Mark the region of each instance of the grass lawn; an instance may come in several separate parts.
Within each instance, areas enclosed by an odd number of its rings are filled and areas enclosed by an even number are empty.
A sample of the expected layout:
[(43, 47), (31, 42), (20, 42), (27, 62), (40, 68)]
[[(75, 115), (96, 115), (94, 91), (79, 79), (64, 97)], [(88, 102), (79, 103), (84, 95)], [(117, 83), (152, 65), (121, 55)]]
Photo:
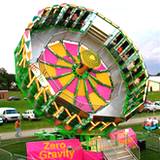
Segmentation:
[(149, 92), (147, 96), (147, 99), (153, 101), (158, 101), (159, 100), (160, 102), (160, 92)]
[[(22, 120), (21, 123), (21, 127), (22, 131), (25, 130), (37, 129), (42, 128), (48, 128), (53, 127), (52, 123), (53, 125), (52, 121), (43, 117), (39, 120), (35, 121)], [(0, 133), (5, 132), (10, 132), (15, 131), (14, 126), (14, 122), (8, 122), (10, 123), (6, 123), (0, 126)]]
[(38, 141), (40, 140), (36, 137), (28, 137), (26, 138), (15, 139), (7, 140), (3, 140), (0, 146), (0, 148), (1, 148), (8, 151), (9, 152), (13, 154), (19, 154), (25, 156), (26, 156), (26, 142)]
[[(26, 142), (31, 141), (35, 141), (39, 140), (35, 137), (31, 137), (29, 138), (18, 139), (8, 140), (2, 141), (0, 148), (4, 149), (12, 153), (23, 155), (25, 156), (26, 154)], [(0, 100), (0, 107), (6, 107), (10, 106), (14, 107), (21, 113), (28, 109), (31, 109), (32, 107), (28, 101), (29, 100), (24, 100), (22, 94), (19, 92), (9, 92), (9, 96), (17, 96), (21, 98), (22, 99), (18, 101), (14, 101)], [(53, 122), (50, 120), (44, 117), (41, 117), (43, 118), (39, 121), (26, 121), (22, 120), (22, 130), (34, 129), (50, 127), (53, 127)], [(160, 156), (160, 153), (148, 150), (143, 150), (141, 153), (141, 160), (158, 160)], [(130, 127), (133, 128), (134, 131), (139, 132), (142, 134), (137, 134), (137, 136), (139, 139), (143, 139), (145, 135), (145, 132), (147, 135), (147, 131), (142, 128), (144, 127), (140, 124), (136, 124), (138, 125), (120, 126), (118, 126), (117, 129), (130, 128)], [(14, 123), (8, 123), (1, 126), (0, 127), (0, 133), (5, 132), (15, 131), (14, 128)], [(160, 115), (160, 112), (149, 112), (151, 113), (145, 112), (141, 112), (143, 113), (138, 113), (133, 117), (142, 117), (146, 116), (147, 117), (149, 116)], [(147, 99), (150, 100), (160, 100), (160, 93), (158, 92), (154, 92), (156, 93), (150, 93), (147, 95)], [(152, 132), (160, 135), (160, 130), (156, 130)]]
[[(9, 91), (9, 96), (16, 96), (21, 98), (21, 100), (13, 101), (4, 100), (0, 100), (0, 107), (13, 107), (17, 109), (17, 111), (21, 113), (28, 109), (32, 109), (32, 107), (28, 100), (24, 100), (24, 98), (20, 91), (19, 92), (15, 91)], [(39, 121), (23, 121), (22, 119), (22, 130), (35, 129), (42, 128), (51, 127), (53, 126), (49, 119), (42, 117), (43, 118)], [(8, 123), (1, 126), (0, 127), (0, 133), (3, 132), (7, 132), (14, 131), (14, 123)], [(138, 113), (133, 117), (146, 117), (151, 116), (160, 115), (160, 110), (158, 113), (158, 111), (156, 112), (146, 112)], [(153, 93), (149, 93), (148, 95), (148, 99), (151, 100), (153, 99), (156, 100), (160, 99), (160, 94), (159, 92), (155, 92)]]
[(132, 117), (134, 118), (143, 117), (147, 117), (151, 116), (152, 117), (160, 115), (160, 111), (150, 112), (144, 111), (146, 112), (137, 113)]
[(16, 96), (22, 99), (18, 100), (14, 100), (10, 101), (6, 100), (0, 100), (0, 107), (13, 107), (17, 109), (17, 111), (21, 113), (28, 109), (31, 109), (32, 107), (29, 102), (28, 100), (24, 100), (24, 98), (20, 91), (16, 92), (18, 91), (9, 91), (9, 96)]
[[(13, 107), (17, 109), (17, 111), (21, 113), (28, 109), (32, 109), (32, 107), (29, 102), (28, 100), (24, 100), (23, 95), (19, 92), (10, 91), (9, 94), (9, 96), (16, 96), (21, 98), (21, 100), (12, 101), (4, 100), (0, 100), (0, 107)], [(21, 125), (22, 123), (22, 130), (35, 129), (44, 128), (53, 127), (52, 122), (52, 121), (44, 117), (42, 117), (41, 120), (37, 121), (32, 121), (22, 120)], [(5, 132), (10, 132), (15, 131), (14, 127), (14, 123), (12, 122), (8, 123), (6, 123), (0, 126), (0, 133)]]
[[(35, 137), (27, 137), (29, 138), (18, 139), (6, 140), (2, 141), (2, 145), (1, 143), (0, 148), (1, 148), (8, 151), (13, 154), (17, 154), (21, 155), (26, 156), (26, 142), (37, 141), (39, 141), (39, 139)], [(160, 154), (160, 153), (155, 152), (150, 150), (145, 150), (141, 151), (141, 160), (159, 160)]]
[(141, 151), (141, 160), (159, 160), (160, 158), (160, 152), (157, 152), (149, 150), (145, 150)]
[[(153, 112), (144, 112), (138, 113), (134, 115), (135, 119), (137, 117), (144, 117), (153, 116), (160, 115), (160, 111), (157, 111)], [(154, 101), (160, 101), (160, 92), (148, 92), (147, 99), (147, 100)]]

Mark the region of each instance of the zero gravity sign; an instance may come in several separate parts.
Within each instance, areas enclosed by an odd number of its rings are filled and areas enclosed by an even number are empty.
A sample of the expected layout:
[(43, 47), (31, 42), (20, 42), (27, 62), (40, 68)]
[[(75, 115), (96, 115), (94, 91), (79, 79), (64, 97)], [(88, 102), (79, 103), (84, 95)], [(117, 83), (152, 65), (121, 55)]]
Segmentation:
[(83, 149), (79, 140), (77, 139), (67, 139), (69, 140), (64, 140), (48, 141), (30, 142), (27, 143), (27, 160), (90, 160), (88, 159), (97, 160), (102, 160), (103, 158), (103, 156), (101, 152), (97, 152), (87, 151), (83, 150)]
[(80, 140), (74, 139), (70, 139), (68, 140), (47, 141), (31, 142), (29, 142), (27, 144), (27, 160), (54, 160), (81, 160), (82, 158), (82, 150), (81, 145), (79, 141)]

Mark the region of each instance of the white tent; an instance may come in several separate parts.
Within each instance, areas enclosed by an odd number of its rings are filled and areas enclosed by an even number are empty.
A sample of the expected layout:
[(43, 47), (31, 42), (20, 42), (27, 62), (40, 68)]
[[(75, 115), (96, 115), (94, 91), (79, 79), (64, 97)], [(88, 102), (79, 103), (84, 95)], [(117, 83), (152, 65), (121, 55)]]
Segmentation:
[(160, 76), (150, 76), (148, 80), (148, 91), (150, 92), (154, 91), (152, 92), (160, 91)]

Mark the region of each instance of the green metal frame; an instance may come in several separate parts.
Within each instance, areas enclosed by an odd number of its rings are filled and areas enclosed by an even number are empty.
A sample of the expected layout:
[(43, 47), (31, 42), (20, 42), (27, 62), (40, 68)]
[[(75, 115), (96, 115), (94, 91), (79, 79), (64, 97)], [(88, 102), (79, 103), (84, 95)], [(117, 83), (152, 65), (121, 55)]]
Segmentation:
[[(63, 20), (66, 24), (65, 28), (66, 28), (70, 31), (75, 32), (86, 33), (92, 24), (93, 19), (97, 16), (104, 20), (107, 23), (114, 27), (119, 32), (107, 43), (102, 44), (109, 52), (114, 59), (114, 61), (119, 68), (120, 73), (123, 80), (125, 84), (126, 92), (125, 102), (123, 106), (122, 118), (126, 118), (134, 113), (139, 107), (143, 102), (146, 92), (146, 82), (148, 75), (144, 65), (143, 60), (139, 53), (127, 36), (123, 32), (120, 28), (111, 21), (98, 13), (91, 11), (81, 7), (77, 7), (70, 5), (62, 6), (58, 5), (54, 5), (50, 10), (46, 16), (47, 17), (39, 16), (35, 16), (33, 19), (33, 26), (30, 30), (31, 37), (35, 32), (44, 31), (54, 27), (56, 28), (64, 27), (64, 23), (57, 23), (61, 21), (68, 7), (72, 8), (72, 14), (67, 19)], [(30, 83), (28, 69), (30, 65), (30, 61), (26, 61), (26, 66), (24, 67), (18, 65), (22, 59), (22, 54), (17, 55), (17, 52), (19, 52), (21, 47), (22, 39), (21, 39), (17, 47), (14, 52), (16, 68), (16, 79), (18, 86), (22, 91), (24, 95), (30, 98), (30, 104), (35, 107), (35, 112), (39, 115), (43, 115), (44, 113), (49, 111), (51, 115), (56, 111), (53, 107), (52, 104), (67, 86), (73, 81), (74, 77), (66, 84), (58, 94), (51, 96), (48, 92), (47, 95), (48, 99), (47, 102), (44, 102), (44, 98), (42, 94), (36, 101), (34, 97), (38, 90), (37, 85), (34, 81), (29, 88), (25, 87)], [(78, 135), (77, 129), (84, 129), (81, 135), (85, 137), (85, 138), (89, 138), (89, 136), (98, 135), (102, 136), (108, 134), (114, 127), (112, 123), (107, 129), (102, 132), (96, 128), (89, 132), (86, 129), (87, 125), (89, 125), (92, 119), (84, 117), (86, 118), (82, 117), (82, 125), (78, 125), (74, 126), (72, 130), (68, 131), (64, 129), (65, 121), (59, 126), (62, 135), (66, 135), (67, 136), (72, 137), (72, 135)], [(72, 16), (76, 11), (77, 9), (81, 10), (80, 14), (76, 21), (72, 25), (68, 27), (67, 23), (68, 23)], [(89, 76), (96, 82), (102, 84), (98, 80), (93, 77), (89, 75), (85, 75), (82, 79), (84, 83), (85, 89), (85, 94), (88, 101), (91, 107), (91, 103), (87, 91), (86, 83), (84, 79)], [(125, 62), (121, 64), (120, 62), (122, 58), (130, 48), (134, 49), (133, 55), (128, 58)], [(85, 13), (90, 14), (85, 18), (89, 21), (85, 25), (85, 27), (79, 26), (81, 19)], [(137, 60), (138, 58), (139, 61), (132, 69), (125, 73), (124, 69), (131, 63)], [(129, 89), (129, 85), (133, 83), (138, 78), (142, 76), (143, 74), (144, 76), (143, 80), (138, 84), (134, 84), (134, 89)], [(118, 53), (117, 48), (122, 45), (126, 40), (129, 44), (123, 51), (122, 53)], [(123, 37), (115, 46), (111, 46), (113, 41), (120, 33)], [(134, 75), (133, 74), (134, 70), (140, 68), (140, 67), (143, 69)], [(53, 53), (58, 58), (68, 63), (68, 61), (66, 61), (61, 57)], [(93, 89), (98, 96), (100, 96), (95, 90), (93, 86), (91, 81), (89, 81)], [(74, 95), (76, 98), (78, 90), (78, 86), (75, 90)], [(54, 67), (54, 66), (58, 67), (57, 65), (52, 65), (44, 62), (40, 62)], [(75, 61), (74, 57), (71, 56), (68, 51), (65, 52)], [(67, 74), (64, 74), (53, 78), (59, 78), (64, 76)], [(59, 67), (70, 68), (66, 66), (59, 66)], [(53, 21), (48, 21), (50, 17)], [(55, 13), (51, 12), (56, 9)], [(92, 72), (98, 73), (96, 70)], [(80, 56), (78, 56), (78, 57), (80, 61)], [(99, 72), (100, 74), (104, 72)], [(72, 108), (71, 106), (67, 108)], [(55, 139), (53, 135), (52, 138)], [(76, 103), (74, 100), (74, 104)], [(108, 70), (105, 71), (108, 72)]]

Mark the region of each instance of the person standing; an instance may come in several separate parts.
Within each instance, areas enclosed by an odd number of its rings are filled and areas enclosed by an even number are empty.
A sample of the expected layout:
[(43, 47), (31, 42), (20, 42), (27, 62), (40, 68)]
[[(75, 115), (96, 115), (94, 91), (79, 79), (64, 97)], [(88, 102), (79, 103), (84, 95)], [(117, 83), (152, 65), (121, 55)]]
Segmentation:
[(20, 119), (17, 119), (15, 123), (15, 128), (16, 132), (15, 136), (18, 137), (20, 137), (21, 131), (21, 124)]
[(158, 127), (158, 120), (155, 116), (153, 119), (153, 124), (157, 129)]

